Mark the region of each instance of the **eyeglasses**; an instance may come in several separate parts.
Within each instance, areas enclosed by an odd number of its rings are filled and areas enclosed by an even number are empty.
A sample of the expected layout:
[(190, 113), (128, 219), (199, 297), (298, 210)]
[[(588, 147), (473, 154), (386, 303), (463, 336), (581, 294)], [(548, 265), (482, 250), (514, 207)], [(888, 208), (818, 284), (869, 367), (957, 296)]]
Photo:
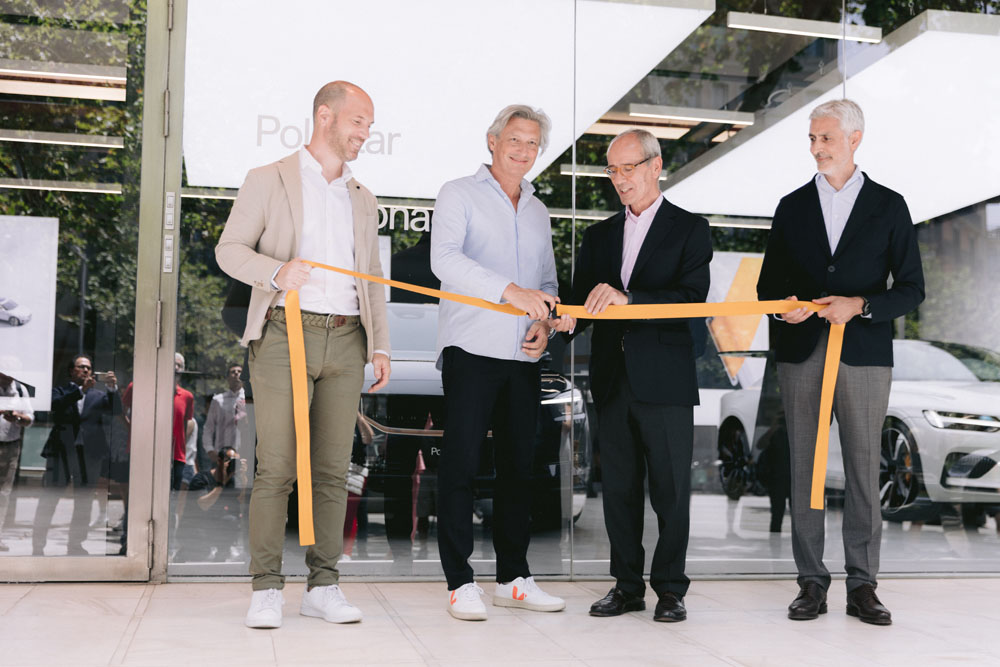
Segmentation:
[(74, 366), (74, 367), (81, 370), (90, 370), (93, 368), (89, 365), (82, 365), (78, 364)]
[(633, 164), (626, 164), (615, 166), (609, 166), (604, 169), (604, 172), (609, 176), (615, 176), (619, 171), (624, 175), (629, 175), (638, 166), (652, 159), (654, 156), (650, 156), (637, 163)]

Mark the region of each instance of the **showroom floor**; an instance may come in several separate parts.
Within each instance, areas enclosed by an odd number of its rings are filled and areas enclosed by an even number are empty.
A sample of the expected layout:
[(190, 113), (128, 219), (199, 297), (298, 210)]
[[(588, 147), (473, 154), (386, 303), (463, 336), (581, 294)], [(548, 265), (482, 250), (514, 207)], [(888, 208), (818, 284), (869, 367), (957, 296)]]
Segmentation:
[(545, 614), (491, 607), (489, 621), (476, 623), (453, 620), (445, 610), (445, 589), (441, 583), (345, 583), (344, 591), (366, 616), (361, 624), (338, 626), (298, 614), (302, 584), (287, 586), (284, 627), (276, 630), (251, 630), (241, 624), (249, 598), (248, 584), (225, 583), (0, 585), (0, 665), (44, 666), (305, 665), (578, 665), (781, 666), (785, 665), (890, 666), (955, 665), (1000, 666), (994, 631), (1000, 626), (1000, 578), (885, 579), (879, 587), (881, 598), (895, 613), (892, 627), (867, 626), (843, 613), (843, 581), (833, 582), (830, 613), (810, 622), (787, 621), (783, 610), (796, 591), (793, 581), (759, 580), (695, 581), (686, 599), (690, 619), (677, 625), (652, 622), (652, 595), (647, 600), (650, 610), (615, 618), (591, 618), (587, 613), (590, 603), (607, 591), (607, 582), (548, 582), (544, 588), (568, 600), (565, 612)]

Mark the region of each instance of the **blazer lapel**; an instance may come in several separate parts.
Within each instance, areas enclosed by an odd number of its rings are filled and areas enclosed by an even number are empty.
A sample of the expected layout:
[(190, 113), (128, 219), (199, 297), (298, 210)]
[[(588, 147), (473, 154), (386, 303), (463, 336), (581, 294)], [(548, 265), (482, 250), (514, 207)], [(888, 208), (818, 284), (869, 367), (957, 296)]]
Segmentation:
[(672, 205), (664, 199), (659, 208), (648, 230), (641, 246), (631, 273), (632, 278), (638, 275), (643, 265), (652, 256), (654, 251), (665, 238), (670, 227), (670, 222), (674, 214)]
[(623, 289), (621, 278), (623, 243), (624, 223), (626, 215), (624, 209), (611, 220), (611, 236), (610, 241), (611, 261), (614, 272), (614, 279), (609, 283), (619, 289)]
[(279, 161), (278, 166), (279, 174), (282, 180), (290, 207), (293, 225), (292, 257), (298, 256), (303, 227), (304, 211), (303, 207), (301, 173), (298, 153), (294, 153)]
[(834, 259), (840, 256), (848, 245), (853, 236), (857, 233), (877, 203), (878, 198), (874, 189), (870, 184), (870, 179), (864, 174), (864, 182), (850, 214), (833, 255)]
[(813, 228), (812, 233), (818, 236), (823, 242), (819, 245), (825, 250), (824, 255), (828, 261), (832, 256), (834, 251), (829, 244), (829, 237), (827, 233), (825, 221), (819, 197), (818, 189), (814, 179), (810, 182), (811, 186), (808, 190), (807, 215), (805, 216), (809, 223)]
[(367, 203), (363, 197), (360, 185), (353, 178), (348, 181), (347, 186), (352, 208), (354, 241), (355, 271), (367, 272), (368, 268), (367, 256), (368, 250), (367, 227), (365, 223), (367, 219)]

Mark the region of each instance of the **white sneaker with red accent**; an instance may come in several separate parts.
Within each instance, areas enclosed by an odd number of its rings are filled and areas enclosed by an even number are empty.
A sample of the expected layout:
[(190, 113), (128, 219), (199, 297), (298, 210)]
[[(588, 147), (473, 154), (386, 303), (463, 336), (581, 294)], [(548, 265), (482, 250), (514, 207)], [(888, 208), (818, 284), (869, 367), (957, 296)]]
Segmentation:
[(449, 600), (448, 611), (454, 618), (462, 620), (487, 620), (486, 608), (480, 597), (483, 593), (483, 589), (473, 582), (471, 582), (449, 592)]
[(535, 582), (533, 577), (524, 578), (519, 577), (506, 584), (497, 583), (493, 599), (493, 605), (498, 606), (522, 608), (534, 611), (551, 612), (560, 611), (564, 609), (566, 605), (563, 599), (545, 593)]

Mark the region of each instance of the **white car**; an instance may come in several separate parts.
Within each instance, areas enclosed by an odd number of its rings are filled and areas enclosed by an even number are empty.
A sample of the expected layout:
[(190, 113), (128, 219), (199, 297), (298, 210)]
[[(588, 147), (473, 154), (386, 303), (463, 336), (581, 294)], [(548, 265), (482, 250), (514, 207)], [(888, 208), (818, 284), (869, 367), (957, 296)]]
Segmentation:
[(0, 321), (5, 321), (11, 326), (18, 326), (28, 322), (31, 318), (31, 313), (22, 306), (20, 306), (10, 298), (0, 297)]
[[(893, 378), (887, 414), (883, 427), (879, 484), (883, 517), (898, 520), (920, 518), (939, 503), (1000, 504), (1000, 376), (1000, 355), (993, 351), (960, 344), (918, 340), (895, 340)], [(770, 446), (782, 446), (786, 437), (773, 363), (769, 358), (761, 385), (730, 392), (722, 398), (719, 438), (719, 465), (724, 491), (732, 499), (746, 492), (764, 492), (757, 469), (762, 455)], [(844, 479), (838, 428), (835, 420), (831, 428), (827, 489), (843, 489)]]

